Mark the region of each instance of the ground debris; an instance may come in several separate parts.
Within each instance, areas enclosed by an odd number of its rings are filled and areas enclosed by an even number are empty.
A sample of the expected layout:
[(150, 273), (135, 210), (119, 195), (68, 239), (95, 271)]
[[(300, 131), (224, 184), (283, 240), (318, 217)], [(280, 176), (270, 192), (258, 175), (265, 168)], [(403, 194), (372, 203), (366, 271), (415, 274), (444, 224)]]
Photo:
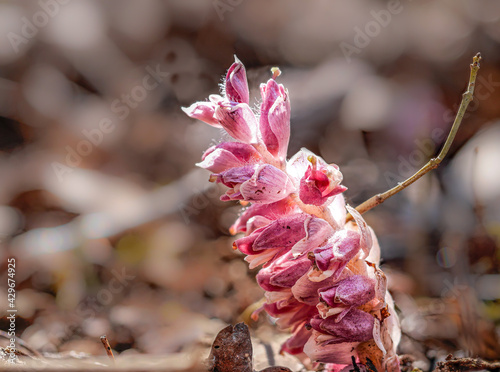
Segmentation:
[(500, 371), (500, 362), (490, 362), (477, 358), (454, 358), (451, 354), (447, 356), (446, 361), (437, 363), (437, 367), (433, 372), (447, 372), (478, 371), (482, 370), (493, 371)]

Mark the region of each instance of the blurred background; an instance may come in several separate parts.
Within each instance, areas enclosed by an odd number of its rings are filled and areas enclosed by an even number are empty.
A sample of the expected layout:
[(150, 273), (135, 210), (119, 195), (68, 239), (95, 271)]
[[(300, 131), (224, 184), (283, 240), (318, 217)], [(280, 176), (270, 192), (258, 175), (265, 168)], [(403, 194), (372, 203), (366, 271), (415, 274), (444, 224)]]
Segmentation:
[[(174, 354), (203, 359), (215, 334), (228, 323), (248, 320), (256, 338), (277, 354), (279, 343), (268, 318), (249, 322), (249, 307), (263, 295), (239, 253), (232, 250), (228, 228), (240, 212), (239, 204), (219, 202), (221, 189), (207, 182), (208, 172), (194, 168), (205, 148), (221, 141), (221, 131), (186, 117), (180, 108), (218, 92), (221, 81), (235, 54), (246, 65), (253, 103), (259, 103), (258, 85), (271, 77), (270, 67), (279, 66), (283, 74), (278, 79), (288, 88), (292, 105), (292, 134), (288, 157), (304, 146), (342, 168), (347, 201), (353, 206), (407, 178), (432, 157), (444, 142), (468, 80), (470, 60), (479, 50), (483, 57), (475, 94), (449, 155), (438, 169), (364, 216), (379, 236), (385, 271), (401, 317), (403, 337), (399, 351), (425, 370), (447, 355), (500, 358), (500, 283), (499, 262), (500, 220), (500, 3), (489, 1), (415, 1), (181, 0), (155, 1), (19, 0), (0, 3), (0, 281), (7, 284), (7, 258), (16, 257), (16, 334), (39, 352), (104, 354), (98, 337), (106, 333), (114, 350), (123, 354)], [(7, 330), (7, 285), (0, 285), (0, 329)]]

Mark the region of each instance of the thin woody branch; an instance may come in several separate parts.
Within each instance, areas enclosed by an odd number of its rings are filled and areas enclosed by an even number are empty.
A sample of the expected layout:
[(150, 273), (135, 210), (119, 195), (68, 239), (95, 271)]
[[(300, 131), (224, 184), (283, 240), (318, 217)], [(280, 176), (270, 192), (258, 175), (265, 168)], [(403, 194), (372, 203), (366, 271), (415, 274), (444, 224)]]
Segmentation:
[(107, 338), (106, 335), (104, 335), (100, 337), (100, 339), (105, 349), (107, 355), (114, 365), (115, 361), (115, 360), (111, 347)]
[[(357, 211), (362, 214), (382, 203), (389, 198), (407, 187), (419, 179), (433, 169), (437, 168), (447, 154), (456, 135), (460, 126), (469, 103), (472, 101), (477, 74), (480, 67), (481, 56), (479, 52), (473, 58), (473, 63), (470, 65), (471, 69), (468, 87), (465, 93), (463, 94), (461, 103), (451, 129), (444, 145), (437, 157), (431, 159), (419, 170), (413, 175), (388, 191), (373, 196), (355, 208)], [(352, 216), (348, 214), (346, 219), (347, 221), (352, 220)]]

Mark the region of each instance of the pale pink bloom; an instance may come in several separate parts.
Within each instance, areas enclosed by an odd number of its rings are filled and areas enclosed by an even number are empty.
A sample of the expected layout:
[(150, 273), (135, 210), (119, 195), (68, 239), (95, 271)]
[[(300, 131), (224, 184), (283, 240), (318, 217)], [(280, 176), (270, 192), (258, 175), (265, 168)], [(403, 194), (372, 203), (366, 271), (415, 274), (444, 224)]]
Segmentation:
[(328, 336), (324, 342), (331, 344), (335, 344), (347, 342), (363, 342), (373, 339), (373, 328), (375, 320), (374, 316), (358, 309), (352, 309), (338, 322), (335, 316), (324, 319), (319, 316), (312, 318), (309, 324), (315, 330)]
[(292, 183), (284, 172), (273, 166), (265, 164), (260, 166), (249, 180), (243, 183), (240, 188), (240, 191), (243, 197), (243, 200), (256, 203), (272, 203), (280, 200), (286, 197), (295, 190)]
[[(304, 352), (313, 362), (332, 363), (344, 365), (350, 365), (352, 361), (351, 356), (357, 357), (356, 347), (360, 344), (357, 342), (348, 342), (337, 344), (328, 343), (327, 340), (333, 337), (324, 334), (324, 333), (313, 330), (311, 336), (304, 346)], [(340, 368), (336, 370), (344, 370)]]
[(297, 213), (285, 216), (274, 221), (265, 227), (255, 230), (248, 236), (238, 239), (234, 242), (234, 246), (243, 253), (249, 255), (253, 255), (258, 253), (263, 250), (276, 250), (280, 251), (284, 249), (290, 249), (306, 235), (304, 223), (309, 216), (303, 213)]
[(248, 165), (241, 167), (231, 168), (225, 171), (211, 175), (210, 181), (214, 182), (221, 183), (230, 188), (221, 198), (222, 201), (237, 200), (241, 200), (258, 203), (270, 203), (278, 201), (288, 196), (294, 189), (293, 185), (289, 180), (287, 175), (282, 171), (272, 165), (264, 164), (260, 165), (257, 164), (253, 165)]
[(298, 208), (291, 198), (285, 198), (272, 204), (254, 204), (245, 209), (235, 223), (231, 226), (230, 231), (233, 235), (239, 232), (243, 232), (247, 234), (254, 230), (253, 226), (255, 219), (275, 220), (285, 215), (294, 213)]
[(182, 106), (182, 110), (191, 118), (200, 120), (210, 125), (219, 128), (223, 127), (219, 124), (219, 120), (215, 117), (215, 113), (216, 105), (212, 102), (197, 102), (186, 108)]
[(361, 235), (361, 242), (360, 240), (361, 249), (364, 253), (364, 258), (368, 257), (372, 246), (372, 235), (365, 221), (359, 212), (354, 208), (347, 206), (346, 208), (353, 217), (358, 227), (359, 231)]
[(231, 168), (235, 168), (259, 163), (262, 162), (262, 158), (259, 152), (252, 146), (244, 143), (236, 142), (224, 142), (218, 145), (210, 147), (203, 155), (202, 162), (196, 164), (197, 166), (217, 173), (225, 171)]
[(287, 171), (292, 177), (296, 186), (299, 190), (299, 197), (303, 203), (320, 206), (331, 203), (333, 197), (343, 192), (348, 189), (340, 184), (344, 178), (337, 165), (329, 165), (320, 157), (305, 149), (302, 149), (288, 161)]
[(312, 258), (314, 259), (316, 270), (310, 271), (309, 276), (310, 280), (315, 281), (320, 281), (332, 276), (335, 281), (340, 277), (342, 270), (346, 267), (350, 260), (354, 258), (359, 251), (361, 235), (354, 231), (344, 229), (338, 231), (329, 239), (325, 245), (314, 250)]
[(231, 66), (228, 71), (226, 75), (225, 84), (225, 95), (228, 100), (233, 102), (249, 104), (249, 91), (245, 67), (239, 60), (235, 55), (235, 62)]
[(319, 302), (319, 292), (324, 289), (331, 287), (334, 282), (331, 277), (326, 279), (322, 281), (315, 282), (310, 280), (306, 274), (299, 279), (297, 281), (291, 289), (292, 294), (298, 301), (311, 306), (317, 306)]
[(304, 322), (297, 327), (293, 332), (291, 337), (287, 339), (283, 345), (281, 346), (280, 353), (286, 352), (292, 355), (295, 355), (303, 353), (304, 346), (309, 339), (311, 335), (311, 331), (306, 328)]
[(360, 275), (353, 275), (337, 282), (332, 287), (322, 289), (319, 293), (321, 303), (317, 305), (320, 315), (324, 318), (336, 314), (336, 322), (340, 321), (351, 309), (358, 307), (367, 303), (373, 299), (375, 295), (375, 281), (367, 277)]
[(301, 354), (305, 344), (311, 335), (310, 329), (306, 326), (311, 318), (317, 312), (315, 308), (299, 302), (291, 296), (288, 299), (264, 305), (263, 307), (269, 315), (277, 319), (277, 324), (279, 328), (285, 330), (290, 328), (292, 335), (282, 346), (280, 353), (285, 351), (293, 355)]
[(304, 221), (306, 234), (304, 238), (303, 238), (292, 247), (291, 252), (294, 258), (299, 257), (309, 252), (313, 249), (325, 243), (328, 238), (332, 236), (335, 232), (331, 225), (324, 220), (319, 218), (311, 216)]
[(262, 101), (260, 109), (260, 120), (259, 127), (263, 142), (269, 152), (280, 160), (284, 160), (286, 156), (290, 134), (290, 103), (287, 90), (282, 85), (277, 83), (274, 79), (270, 79), (266, 84), (261, 84), (260, 88), (262, 97)]
[(285, 288), (292, 288), (300, 277), (301, 277), (308, 272), (311, 266), (311, 261), (305, 256), (303, 256), (299, 259), (293, 259), (291, 252), (289, 252), (274, 259), (272, 263), (262, 268), (256, 276), (257, 281), (261, 288), (267, 291), (279, 291)]
[(245, 143), (257, 143), (257, 136), (258, 126), (256, 117), (250, 107), (245, 103), (237, 103), (222, 101), (218, 103), (218, 104), (215, 110), (215, 116), (221, 126), (225, 129), (227, 133), (235, 139)]

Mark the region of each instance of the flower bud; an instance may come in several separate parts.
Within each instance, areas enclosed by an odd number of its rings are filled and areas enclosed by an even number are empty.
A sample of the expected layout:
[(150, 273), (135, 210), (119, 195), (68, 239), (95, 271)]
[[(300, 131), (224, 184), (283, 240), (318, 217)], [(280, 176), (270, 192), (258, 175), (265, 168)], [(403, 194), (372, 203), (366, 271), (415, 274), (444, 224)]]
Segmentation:
[(215, 116), (215, 111), (216, 105), (211, 102), (196, 102), (190, 106), (186, 108), (185, 106), (181, 108), (189, 117), (203, 121), (208, 124), (215, 127), (220, 128), (222, 127), (219, 122)]
[(230, 135), (237, 140), (246, 143), (256, 143), (257, 139), (257, 119), (248, 105), (244, 103), (237, 104), (225, 102), (219, 102), (218, 106), (215, 110), (215, 116), (219, 122), (219, 123), (227, 132)]
[(322, 158), (315, 155), (308, 150), (302, 149), (289, 162), (287, 169), (294, 177), (295, 182), (299, 189), (299, 196), (302, 202), (306, 204), (310, 204), (319, 206), (329, 204), (333, 199), (332, 197), (345, 191), (347, 188), (341, 185), (343, 177), (337, 166), (333, 164), (331, 165), (327, 164)]
[(249, 91), (245, 68), (243, 64), (235, 57), (235, 62), (232, 64), (227, 73), (225, 83), (225, 94), (227, 99), (232, 102), (243, 103), (249, 104)]
[(288, 196), (292, 192), (294, 191), (294, 187), (286, 174), (279, 169), (271, 165), (262, 165), (257, 169), (252, 177), (241, 185), (240, 190), (243, 200), (258, 203), (272, 203), (280, 200)]
[(259, 125), (262, 139), (268, 150), (271, 154), (281, 160), (285, 160), (286, 156), (290, 134), (290, 103), (287, 92), (282, 85), (277, 83), (274, 79), (270, 79), (267, 84), (262, 84), (261, 87), (262, 102), (260, 112), (260, 121)]
[(218, 145), (210, 147), (204, 154), (202, 158), (202, 162), (195, 164), (200, 167), (215, 172), (219, 173), (229, 169), (230, 168), (234, 168), (259, 163), (262, 159), (261, 155), (257, 152), (253, 146), (247, 144), (236, 142), (224, 142)]

